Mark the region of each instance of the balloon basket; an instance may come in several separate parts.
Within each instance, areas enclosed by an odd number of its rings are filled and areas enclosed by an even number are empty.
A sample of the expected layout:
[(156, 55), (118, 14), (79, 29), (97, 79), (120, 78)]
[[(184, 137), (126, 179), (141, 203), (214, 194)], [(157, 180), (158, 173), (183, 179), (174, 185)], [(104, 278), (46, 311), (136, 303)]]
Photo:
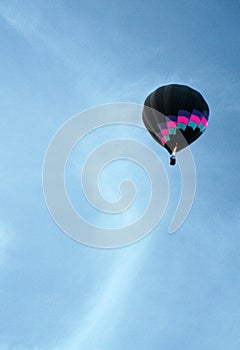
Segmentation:
[(176, 158), (173, 154), (170, 158), (170, 165), (173, 166), (176, 164)]

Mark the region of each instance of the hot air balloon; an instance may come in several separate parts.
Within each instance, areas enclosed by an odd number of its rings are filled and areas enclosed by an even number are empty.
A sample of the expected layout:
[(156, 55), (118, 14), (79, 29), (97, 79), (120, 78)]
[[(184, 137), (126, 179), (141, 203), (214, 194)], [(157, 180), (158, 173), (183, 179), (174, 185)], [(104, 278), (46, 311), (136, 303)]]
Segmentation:
[(176, 161), (175, 153), (189, 145), (202, 135), (202, 134), (206, 129), (208, 123), (209, 113), (209, 108), (207, 103), (200, 93), (189, 86), (177, 84), (172, 84), (160, 87), (159, 87), (148, 96), (145, 101), (142, 116), (144, 124), (147, 129), (155, 140), (168, 151), (171, 156), (170, 159), (170, 165), (175, 165)]

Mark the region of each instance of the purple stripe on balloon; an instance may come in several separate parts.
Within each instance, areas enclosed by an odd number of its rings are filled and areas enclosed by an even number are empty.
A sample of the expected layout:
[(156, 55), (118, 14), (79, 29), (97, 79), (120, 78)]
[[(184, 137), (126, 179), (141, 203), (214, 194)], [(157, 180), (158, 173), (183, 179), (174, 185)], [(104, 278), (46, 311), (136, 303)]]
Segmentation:
[(202, 113), (199, 111), (195, 109), (193, 109), (192, 114), (195, 115), (201, 119), (202, 117)]
[(169, 115), (169, 117), (168, 115), (166, 119), (170, 121), (177, 122), (177, 116), (171, 115)]
[(210, 114), (206, 111), (205, 112), (204, 110), (203, 115), (208, 121), (209, 115)]
[(158, 124), (159, 130), (164, 129), (168, 128), (167, 127), (167, 123), (165, 121), (164, 123), (160, 123)]
[(189, 118), (191, 114), (191, 113), (186, 110), (179, 110), (178, 112), (178, 116), (184, 116), (188, 118), (189, 120)]

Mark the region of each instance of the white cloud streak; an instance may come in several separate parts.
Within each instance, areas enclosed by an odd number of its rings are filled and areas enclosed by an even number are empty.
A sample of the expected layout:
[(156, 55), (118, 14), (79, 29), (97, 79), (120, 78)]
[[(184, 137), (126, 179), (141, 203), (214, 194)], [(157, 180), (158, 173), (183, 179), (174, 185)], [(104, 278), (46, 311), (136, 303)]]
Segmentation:
[(11, 239), (11, 234), (9, 228), (7, 228), (1, 221), (0, 223), (0, 268), (5, 265), (5, 264), (7, 260), (8, 250), (10, 245)]
[(134, 281), (147, 255), (147, 244), (137, 246), (130, 247), (121, 251), (116, 261), (111, 270), (110, 276), (103, 286), (99, 286), (99, 291), (92, 301), (93, 307), (88, 314), (81, 316), (76, 325), (71, 336), (66, 340), (61, 341), (53, 350), (60, 350), (69, 349), (76, 350), (80, 349), (91, 350), (105, 349), (110, 343), (116, 331), (118, 323), (123, 315), (123, 311), (127, 312), (126, 306), (127, 302), (127, 298), (134, 284)]

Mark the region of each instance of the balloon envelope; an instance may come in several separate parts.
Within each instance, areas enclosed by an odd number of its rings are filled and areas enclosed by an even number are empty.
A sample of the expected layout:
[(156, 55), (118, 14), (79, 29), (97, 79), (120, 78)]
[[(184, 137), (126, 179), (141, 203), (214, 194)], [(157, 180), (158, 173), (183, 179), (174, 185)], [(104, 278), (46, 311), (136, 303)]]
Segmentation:
[(208, 123), (209, 113), (209, 108), (207, 103), (200, 93), (189, 86), (177, 84), (171, 84), (157, 88), (147, 97), (144, 103), (143, 115), (142, 115), (144, 124), (154, 139), (162, 146), (167, 149), (171, 155), (177, 144), (177, 151), (179, 151), (193, 142), (205, 131)]

